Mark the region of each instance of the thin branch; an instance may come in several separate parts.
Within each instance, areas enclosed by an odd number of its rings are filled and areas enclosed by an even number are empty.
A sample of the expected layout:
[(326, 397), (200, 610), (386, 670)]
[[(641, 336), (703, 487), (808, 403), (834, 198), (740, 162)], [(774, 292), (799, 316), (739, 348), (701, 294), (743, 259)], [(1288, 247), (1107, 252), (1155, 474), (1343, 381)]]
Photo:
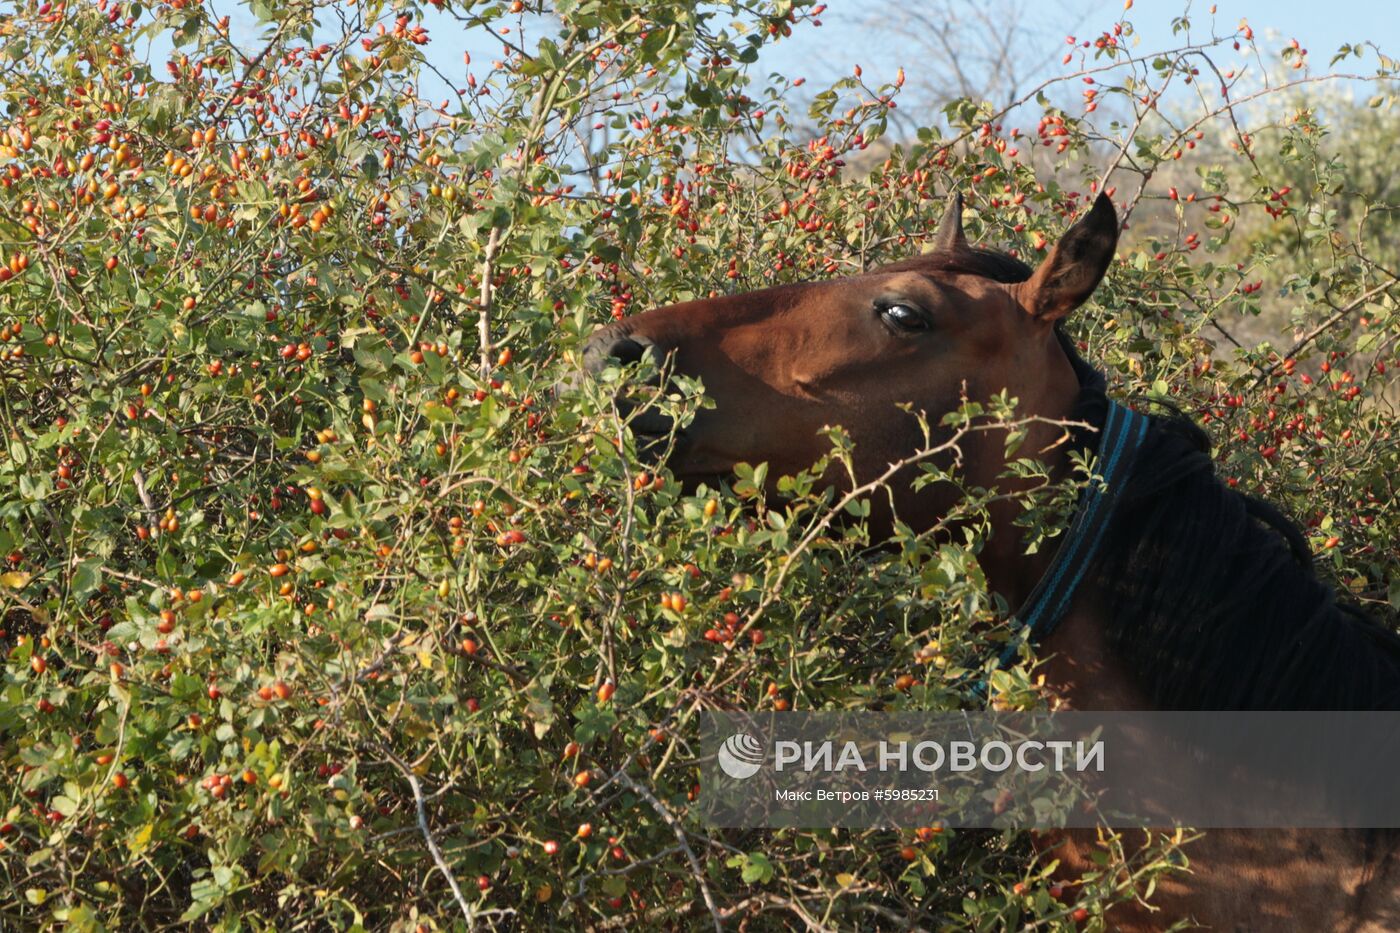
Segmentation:
[(133, 481), (138, 495), (144, 507), (151, 525), (156, 525), (158, 521), (156, 510), (146, 487), (145, 478), (141, 470), (137, 467), (133, 472)]
[(454, 875), (443, 856), (428, 824), (425, 806), (425, 800), (420, 783), (417, 777), (407, 765), (385, 746), (381, 746), (381, 752), (400, 772), (409, 784), (414, 798), (418, 825), (437, 868), (444, 876), (465, 918), (468, 930), (475, 929), (476, 919), (472, 907), (468, 904)]
[(671, 828), (686, 856), (691, 868), (692, 875), (700, 889), (702, 896), (711, 916), (716, 933), (722, 933), (723, 927), (721, 914), (707, 883), (701, 866), (686, 838), (685, 830), (675, 816), (646, 788), (624, 773), (620, 772), (614, 777), (620, 782), (643, 798)]
[(1270, 378), (1284, 365), (1284, 361), (1295, 356), (1322, 335), (1379, 294), (1390, 290), (1400, 283), (1400, 279), (1393, 278), (1369, 290), (1338, 310), (1331, 316), (1308, 332), (1290, 347), (1275, 366), (1260, 375), (1250, 388), (1256, 388), (1266, 380)]
[(492, 227), (484, 255), (482, 266), (478, 318), (481, 376), (483, 380), (489, 378), (492, 366), (490, 329), (493, 294), (492, 281), (494, 273), (494, 262), (499, 244), (500, 228)]

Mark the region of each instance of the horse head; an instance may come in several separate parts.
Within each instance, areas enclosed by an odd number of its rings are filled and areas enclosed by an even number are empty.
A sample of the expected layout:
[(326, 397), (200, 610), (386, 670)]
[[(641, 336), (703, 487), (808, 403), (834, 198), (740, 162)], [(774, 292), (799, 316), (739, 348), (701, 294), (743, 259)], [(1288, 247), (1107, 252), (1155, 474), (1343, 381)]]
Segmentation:
[[(737, 462), (768, 462), (770, 478), (803, 470), (829, 450), (824, 428), (840, 425), (854, 442), (854, 480), (865, 484), (928, 445), (918, 415), (933, 425), (965, 400), (983, 401), (1004, 391), (1018, 400), (1021, 417), (1066, 418), (1079, 391), (1078, 379), (1054, 326), (1091, 296), (1114, 256), (1119, 226), (1111, 200), (1102, 194), (1034, 269), (1006, 254), (970, 245), (963, 231), (961, 197), (952, 197), (929, 252), (853, 276), (692, 301), (654, 309), (603, 328), (589, 339), (583, 359), (594, 372), (612, 363), (634, 363), (649, 355), (701, 380), (715, 407), (701, 410), (677, 438), (668, 463), (677, 478), (690, 484), (728, 474)], [(887, 521), (894, 514), (919, 531), (934, 525), (956, 503), (957, 490), (935, 484), (915, 492), (912, 469), (889, 480), (889, 503), (876, 498), (874, 522)], [(961, 479), (985, 489), (997, 484), (1007, 461), (1003, 436), (987, 432), (964, 438), (959, 450)], [(654, 441), (673, 430), (669, 419), (644, 411), (631, 424), (640, 441)], [(1031, 424), (1028, 449), (1041, 451), (1064, 434), (1054, 424)], [(830, 482), (848, 486), (851, 478), (833, 468)]]

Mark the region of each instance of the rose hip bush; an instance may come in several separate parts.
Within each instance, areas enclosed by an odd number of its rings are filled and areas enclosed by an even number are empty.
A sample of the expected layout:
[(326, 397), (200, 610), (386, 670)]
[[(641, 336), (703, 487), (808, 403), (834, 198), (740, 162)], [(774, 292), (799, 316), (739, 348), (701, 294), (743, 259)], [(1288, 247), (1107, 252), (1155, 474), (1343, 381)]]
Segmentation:
[[(856, 73), (797, 107), (805, 88), (753, 66), (763, 46), (818, 27), (823, 8), (798, 0), (736, 0), (702, 7), (614, 2), (250, 3), (251, 40), (196, 0), (21, 3), (0, 14), (0, 382), (0, 651), (0, 926), (271, 928), (282, 923), (367, 928), (883, 925), (985, 929), (1102, 927), (1102, 910), (1179, 866), (1182, 838), (1105, 837), (1103, 870), (1061, 887), (1021, 836), (944, 831), (713, 832), (690, 816), (700, 771), (689, 727), (702, 708), (955, 708), (980, 702), (967, 687), (1006, 637), (1006, 607), (986, 593), (977, 563), (989, 490), (968, 489), (957, 532), (898, 530), (891, 548), (864, 527), (862, 499), (837, 501), (807, 475), (784, 479), (782, 500), (765, 497), (762, 465), (741, 468), (725, 488), (688, 493), (638, 457), (613, 400), (631, 374), (575, 379), (580, 338), (605, 321), (685, 298), (847, 273), (919, 250), (953, 185), (967, 197), (969, 233), (1034, 260), (1101, 184), (1129, 211), (1130, 227), (1111, 277), (1072, 331), (1124, 393), (1169, 400), (1208, 424), (1229, 482), (1270, 496), (1307, 526), (1328, 573), (1392, 622), (1400, 594), (1395, 477), (1396, 260), (1370, 232), (1336, 225), (1395, 206), (1348, 184), (1347, 154), (1299, 93), (1340, 73), (1311, 67), (1301, 45), (1265, 49), (1246, 26), (1157, 54), (1131, 52), (1126, 20), (1070, 45), (1063, 75), (1011, 113), (959, 100), (898, 146), (882, 139), (904, 75)], [(446, 73), (428, 52), (447, 30), (478, 37), (495, 55)], [(996, 704), (1043, 703), (1031, 657), (993, 680)], [(1026, 504), (1029, 545), (1054, 530), (1072, 491), (1047, 488)], [(1011, 401), (952, 413), (962, 430), (1014, 417)], [(685, 380), (663, 403), (683, 417), (704, 401)], [(1390, 60), (1350, 48), (1346, 60), (1384, 79)], [(1259, 87), (1236, 48), (1279, 70)], [(433, 76), (456, 85), (444, 103), (418, 93)], [(1234, 336), (1264, 321), (1272, 341)]]

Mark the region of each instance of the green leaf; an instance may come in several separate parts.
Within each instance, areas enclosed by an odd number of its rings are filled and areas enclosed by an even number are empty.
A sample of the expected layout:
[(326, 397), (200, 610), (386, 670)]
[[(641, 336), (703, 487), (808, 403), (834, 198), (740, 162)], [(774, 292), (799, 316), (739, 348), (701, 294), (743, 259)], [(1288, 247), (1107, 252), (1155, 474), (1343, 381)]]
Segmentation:
[(79, 602), (85, 601), (101, 585), (101, 560), (90, 560), (82, 562), (75, 568), (71, 583), (72, 595), (73, 599)]
[(757, 852), (752, 852), (747, 855), (741, 874), (742, 880), (746, 883), (766, 883), (774, 877), (774, 869), (772, 864), (766, 856)]
[(129, 836), (127, 840), (127, 847), (133, 856), (141, 854), (148, 848), (154, 834), (155, 824), (149, 821)]
[(583, 745), (608, 735), (617, 724), (617, 717), (610, 707), (586, 703), (576, 712), (577, 723), (574, 733), (574, 738)]
[(543, 737), (553, 725), (556, 719), (555, 708), (547, 686), (535, 680), (526, 687), (526, 712), (532, 721), (534, 733), (537, 739)]
[(171, 697), (179, 701), (186, 702), (196, 698), (204, 692), (204, 686), (200, 679), (188, 674), (176, 674), (171, 683)]
[(422, 407), (423, 414), (430, 421), (436, 423), (449, 423), (457, 420), (455, 413), (452, 409), (441, 403), (434, 400), (428, 400)]

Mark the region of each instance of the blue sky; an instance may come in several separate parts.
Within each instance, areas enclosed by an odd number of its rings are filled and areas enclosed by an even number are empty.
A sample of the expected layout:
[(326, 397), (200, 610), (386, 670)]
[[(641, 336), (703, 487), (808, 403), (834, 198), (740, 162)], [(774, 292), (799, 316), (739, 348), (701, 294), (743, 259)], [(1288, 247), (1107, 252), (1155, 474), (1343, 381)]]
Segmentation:
[[(1144, 48), (1167, 48), (1178, 40), (1172, 34), (1172, 19), (1190, 9), (1191, 27), (1201, 35), (1209, 35), (1212, 19), (1223, 34), (1228, 34), (1245, 17), (1261, 39), (1269, 31), (1277, 31), (1282, 39), (1295, 38), (1315, 55), (1334, 52), (1341, 44), (1369, 39), (1396, 56), (1400, 50), (1400, 5), (1388, 0), (1217, 0), (1214, 18), (1208, 12), (1213, 4), (1196, 1), (1189, 6), (1181, 0), (1136, 0), (1126, 17), (1136, 26)], [(833, 0), (826, 18), (840, 29), (840, 38), (850, 43), (850, 49), (835, 53), (820, 28), (779, 50), (773, 49), (776, 60), (784, 56), (789, 67), (811, 61), (817, 45), (824, 56), (863, 56), (868, 67), (874, 55), (907, 57), (907, 51), (889, 43), (889, 38), (847, 28), (843, 21), (865, 21), (889, 7), (885, 0)], [(1123, 0), (1080, 1), (1048, 0), (1036, 5), (1047, 12), (1037, 26), (1052, 36), (1073, 31), (1075, 22), (1079, 21), (1078, 36), (1086, 36), (1111, 24), (1123, 15)], [(908, 70), (915, 62), (899, 62)], [(807, 38), (819, 39), (808, 46)], [(908, 0), (916, 8), (919, 0)]]
[[(1321, 52), (1329, 56), (1342, 44), (1372, 40), (1393, 56), (1400, 52), (1400, 6), (1381, 0), (1217, 0), (1215, 17), (1208, 14), (1212, 3), (1192, 2), (1189, 7), (1181, 0), (1136, 0), (1127, 17), (1135, 24), (1143, 51), (1180, 45), (1180, 37), (1172, 34), (1172, 21), (1187, 9), (1195, 36), (1209, 36), (1213, 20), (1220, 34), (1230, 34), (1242, 19), (1247, 19), (1260, 39), (1275, 31), (1283, 41), (1296, 37), (1322, 65)], [(844, 75), (857, 60), (868, 68), (884, 57), (911, 71), (917, 67), (909, 47), (859, 25), (889, 7), (887, 0), (832, 0), (823, 29), (809, 29), (773, 49), (767, 60), (787, 71), (820, 70), (813, 62), (847, 59), (836, 72)], [(1080, 38), (1091, 37), (1123, 16), (1123, 0), (1047, 0), (1038, 6), (1045, 11), (1042, 21), (1031, 24), (1059, 49), (1065, 34), (1075, 31)], [(918, 0), (910, 0), (909, 6), (918, 7)], [(845, 48), (833, 48), (837, 39)]]
[[(1172, 34), (1172, 19), (1189, 10), (1193, 39), (1208, 37), (1213, 26), (1220, 35), (1232, 33), (1242, 18), (1249, 21), (1270, 63), (1287, 40), (1294, 37), (1309, 50), (1313, 70), (1324, 70), (1333, 52), (1343, 43), (1375, 42), (1385, 52), (1400, 57), (1400, 17), (1381, 11), (1393, 4), (1400, 13), (1400, 3), (1389, 0), (1216, 0), (1217, 13), (1210, 15), (1211, 3), (1195, 0), (1136, 0), (1128, 16), (1138, 31), (1137, 51), (1144, 52), (1181, 46), (1183, 38)], [(760, 75), (776, 70), (792, 77), (806, 77), (815, 88), (850, 73), (853, 64), (861, 64), (874, 84), (889, 79), (900, 66), (915, 81), (926, 53), (916, 37), (870, 28), (869, 22), (900, 7), (887, 0), (829, 0), (822, 28), (798, 27), (792, 37), (769, 47), (760, 63)], [(1074, 67), (1059, 65), (1067, 33), (1083, 38), (1093, 37), (1123, 16), (1123, 0), (986, 0), (990, 3), (1019, 3), (1027, 12), (1022, 24), (1026, 38), (1017, 43), (1020, 53), (1048, 63), (1036, 76), (1040, 80)], [(430, 13), (424, 21), (433, 39), (424, 52), (449, 79), (464, 81), (463, 51), (471, 51), (478, 75), (483, 64), (500, 56), (500, 45), (485, 35), (466, 36), (458, 23), (446, 15)], [(255, 48), (260, 29), (245, 8), (233, 13), (234, 40)], [(426, 73), (422, 89), (430, 99), (441, 100), (447, 89)], [(1354, 66), (1365, 72), (1374, 67), (1374, 58)], [(906, 0), (903, 8), (920, 9), (920, 0)], [(963, 0), (970, 10), (984, 0)]]
[[(1269, 64), (1289, 39), (1296, 38), (1308, 50), (1313, 71), (1325, 70), (1333, 53), (1342, 45), (1372, 41), (1392, 57), (1400, 54), (1400, 2), (1386, 0), (1217, 0), (1213, 17), (1210, 2), (1175, 0), (1136, 0), (1127, 15), (1137, 31), (1136, 51), (1144, 52), (1174, 48), (1185, 44), (1185, 36), (1173, 33), (1173, 20), (1187, 12), (1193, 41), (1233, 33), (1242, 19), (1248, 21)], [(911, 77), (920, 70), (921, 44), (916, 38), (878, 32), (865, 25), (890, 8), (888, 0), (833, 0), (822, 29), (806, 29), (770, 49), (762, 64), (793, 76), (806, 75), (815, 82), (847, 75), (855, 62), (882, 75), (902, 66)], [(1075, 68), (1059, 64), (1068, 33), (1082, 39), (1095, 37), (1125, 15), (1122, 0), (1032, 0), (1025, 8), (1040, 11), (1025, 24), (1026, 32), (1037, 37), (1023, 53), (1051, 63), (1037, 77), (1043, 79)], [(1363, 62), (1337, 65), (1338, 70), (1372, 71), (1376, 62), (1371, 56)], [(909, 0), (910, 8), (918, 8), (919, 0)], [(1392, 13), (1379, 12), (1389, 6)]]
[[(1340, 45), (1370, 40), (1392, 55), (1400, 51), (1400, 19), (1394, 15), (1400, 8), (1386, 0), (1217, 0), (1218, 11), (1215, 18), (1226, 30), (1246, 17), (1260, 37), (1272, 29), (1285, 39), (1296, 37), (1315, 57), (1327, 52), (1328, 58)], [(1129, 16), (1139, 29), (1144, 45), (1156, 45), (1171, 40), (1170, 19), (1180, 13), (1181, 3), (1168, 0), (1137, 0)], [(1194, 2), (1192, 24), (1205, 25), (1211, 20), (1207, 13), (1211, 3)], [(1096, 4), (1103, 16), (1111, 17), (1123, 8), (1120, 1)]]
[[(1213, 24), (1219, 34), (1231, 34), (1243, 18), (1249, 21), (1264, 51), (1276, 55), (1288, 39), (1295, 38), (1309, 50), (1313, 69), (1324, 69), (1333, 52), (1342, 44), (1371, 40), (1392, 55), (1400, 55), (1400, 17), (1379, 12), (1390, 3), (1358, 0), (1216, 0), (1217, 13), (1212, 17), (1209, 2), (1174, 0), (1136, 0), (1128, 16), (1138, 30), (1138, 51), (1164, 50), (1183, 44), (1182, 37), (1173, 35), (1172, 20), (1189, 9), (1193, 38), (1209, 37)], [(848, 74), (854, 64), (860, 63), (875, 81), (891, 77), (900, 66), (913, 78), (920, 71), (922, 55), (918, 39), (872, 29), (868, 23), (893, 8), (888, 0), (830, 0), (822, 28), (799, 27), (790, 38), (770, 47), (761, 61), (761, 74), (776, 70), (792, 77), (807, 77), (814, 86)], [(1023, 54), (1051, 63), (1039, 78), (1060, 72), (1059, 56), (1065, 49), (1065, 36), (1072, 31), (1081, 38), (1095, 36), (1123, 16), (1123, 0), (1023, 0), (1026, 33), (1035, 37)], [(462, 52), (470, 47), (475, 61), (499, 57), (499, 45), (480, 36), (469, 43), (453, 20), (435, 17), (426, 20), (433, 40), (428, 49), (429, 56), (451, 78), (462, 75)], [(443, 91), (425, 82), (437, 100)], [(919, 8), (919, 0), (905, 0), (909, 8)], [(1375, 62), (1372, 58), (1363, 66), (1368, 72)]]

